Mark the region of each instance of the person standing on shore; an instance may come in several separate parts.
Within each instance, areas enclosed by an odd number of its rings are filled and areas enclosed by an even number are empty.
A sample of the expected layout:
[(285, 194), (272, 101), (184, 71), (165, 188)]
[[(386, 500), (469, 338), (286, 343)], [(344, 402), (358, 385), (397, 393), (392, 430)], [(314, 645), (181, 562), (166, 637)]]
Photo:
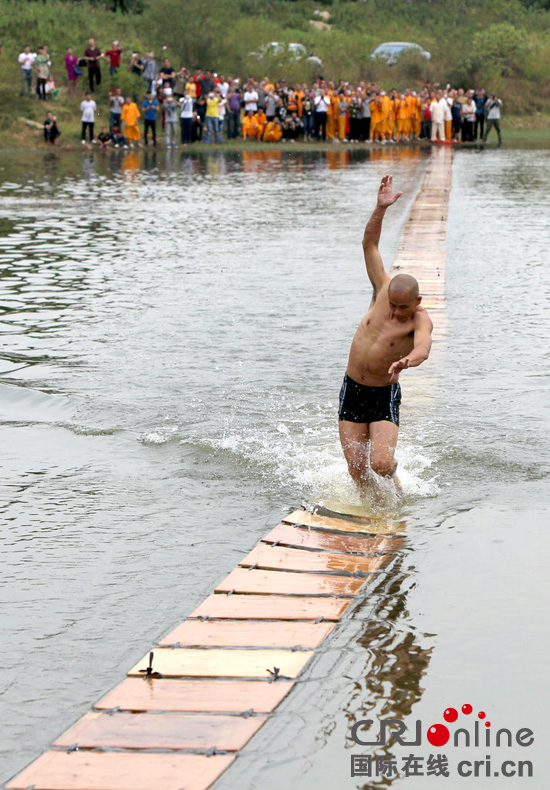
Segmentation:
[(86, 93), (85, 98), (80, 104), (82, 126), (81, 139), (82, 144), (86, 144), (86, 132), (88, 129), (89, 135), (90, 143), (96, 143), (94, 132), (95, 113), (97, 109), (96, 103), (92, 98), (91, 93)]
[(144, 113), (144, 142), (146, 147), (148, 144), (148, 132), (151, 131), (154, 146), (156, 147), (157, 142), (156, 137), (156, 120), (159, 103), (157, 99), (153, 97), (153, 93), (148, 93), (142, 104), (142, 109)]
[(485, 145), (488, 135), (493, 127), (496, 129), (498, 138), (498, 147), (502, 146), (502, 139), (500, 123), (502, 101), (493, 93), (486, 103), (485, 108), (487, 113), (486, 117), (487, 123), (486, 129), (482, 138), (482, 141)]
[(139, 146), (140, 136), (140, 132), (138, 124), (138, 118), (140, 117), (140, 113), (136, 103), (132, 100), (131, 96), (127, 96), (121, 112), (121, 119), (124, 125), (124, 135), (127, 140), (130, 147), (134, 148), (134, 140)]
[(47, 51), (47, 47), (44, 45), (38, 48), (38, 53), (34, 61), (34, 65), (36, 72), (36, 91), (38, 98), (45, 101), (46, 99), (46, 83), (50, 74), (51, 61)]
[(172, 94), (170, 95), (163, 100), (163, 105), (165, 120), (165, 141), (166, 147), (176, 147), (178, 121), (177, 120), (179, 107)]
[(26, 45), (18, 57), (18, 62), (21, 68), (21, 86), (20, 95), (30, 95), (32, 91), (32, 75), (33, 67), (36, 57), (36, 53), (31, 52), (30, 47)]
[(373, 287), (371, 303), (356, 332), (351, 346), (346, 373), (339, 397), (339, 427), (340, 439), (350, 475), (362, 494), (366, 493), (376, 477), (392, 479), (400, 494), (400, 485), (396, 475), (397, 463), (395, 456), (398, 435), (401, 395), (399, 376), (402, 371), (419, 365), (429, 357), (431, 346), (432, 323), (421, 303), (417, 281), (409, 275), (399, 274), (391, 278), (385, 270), (378, 248), (385, 212), (403, 193), (393, 193), (392, 175), (385, 175), (380, 184), (376, 206), (366, 226), (363, 241), (364, 256), (368, 275)]
[(110, 64), (109, 69), (110, 77), (114, 77), (117, 75), (120, 64), (121, 55), (123, 51), (123, 47), (120, 46), (119, 42), (116, 40), (112, 42), (112, 47), (104, 53), (103, 57), (108, 57)]
[(114, 127), (121, 128), (121, 115), (124, 104), (124, 98), (122, 97), (120, 88), (114, 88), (110, 94), (109, 99), (110, 108), (109, 117), (109, 130), (111, 135)]
[(78, 64), (78, 60), (74, 53), (72, 47), (68, 47), (64, 59), (67, 72), (68, 82), (68, 95), (71, 97), (75, 97), (77, 81), (79, 75), (75, 69), (78, 69), (77, 62)]
[(94, 39), (90, 38), (88, 42), (88, 46), (84, 53), (84, 58), (87, 62), (88, 72), (88, 76), (90, 92), (94, 93), (94, 83), (97, 88), (101, 83), (101, 72), (99, 60), (101, 56), (101, 51), (99, 47), (97, 47)]

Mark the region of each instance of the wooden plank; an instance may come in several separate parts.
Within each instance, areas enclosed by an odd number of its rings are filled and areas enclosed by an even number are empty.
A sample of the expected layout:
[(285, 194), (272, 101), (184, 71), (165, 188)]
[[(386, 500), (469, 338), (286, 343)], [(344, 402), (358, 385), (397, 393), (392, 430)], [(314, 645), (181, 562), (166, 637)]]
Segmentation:
[(252, 716), (245, 718), (238, 716), (171, 713), (137, 713), (123, 712), (112, 714), (96, 711), (85, 715), (54, 742), (53, 746), (67, 748), (75, 744), (79, 748), (107, 748), (140, 750), (147, 749), (178, 750), (207, 750), (213, 747), (220, 751), (237, 751), (242, 748), (266, 721), (266, 716)]
[(352, 596), (357, 594), (366, 581), (362, 578), (351, 578), (312, 573), (304, 573), (256, 570), (237, 568), (228, 575), (216, 588), (216, 592), (221, 593), (225, 592), (267, 594), (335, 596)]
[(170, 712), (239, 713), (251, 710), (257, 713), (268, 713), (274, 710), (294, 686), (294, 682), (281, 680), (273, 683), (253, 680), (249, 681), (229, 680), (191, 679), (169, 680), (159, 679), (127, 678), (94, 705), (94, 709), (107, 710), (117, 708), (124, 711), (165, 711)]
[(256, 566), (261, 569), (273, 569), (302, 571), (343, 573), (357, 575), (363, 575), (377, 571), (383, 561), (383, 557), (364, 557), (286, 547), (276, 547), (260, 544), (240, 561), (239, 566), (244, 567)]
[(161, 790), (206, 790), (235, 759), (234, 755), (215, 755), (208, 757), (203, 755), (94, 752), (73, 751), (69, 753), (62, 751), (49, 751), (41, 756), (6, 785), (6, 790), (62, 790)]
[(335, 531), (367, 534), (404, 534), (404, 527), (403, 522), (399, 522), (388, 519), (386, 520), (382, 519), (375, 521), (358, 523), (353, 521), (316, 515), (304, 510), (297, 510), (282, 519), (283, 523), (297, 524), (301, 524), (318, 529), (323, 529)]
[(182, 646), (240, 647), (289, 648), (297, 646), (304, 648), (315, 648), (323, 641), (333, 628), (335, 624), (282, 621), (276, 624), (259, 621), (225, 620), (203, 621), (191, 619), (185, 621), (158, 643), (162, 645), (173, 645), (178, 643)]
[(292, 620), (316, 620), (320, 618), (330, 621), (339, 621), (346, 610), (353, 600), (352, 598), (344, 598), (256, 595), (235, 595), (212, 594), (191, 613), (190, 617), (199, 617), (245, 619)]
[(281, 523), (268, 533), (261, 541), (268, 543), (279, 543), (284, 546), (292, 546), (337, 551), (345, 553), (355, 553), (372, 554), (391, 551), (399, 545), (398, 539), (385, 537), (371, 537), (355, 535), (345, 535), (307, 528), (303, 528)]
[[(288, 650), (221, 649), (157, 648), (154, 652), (153, 669), (166, 677), (242, 677), (270, 679), (270, 670), (277, 666), (280, 670), (280, 674), (288, 678), (293, 678), (298, 676), (313, 654), (310, 650), (293, 652)], [(149, 653), (128, 672), (129, 676), (143, 677), (149, 662)]]

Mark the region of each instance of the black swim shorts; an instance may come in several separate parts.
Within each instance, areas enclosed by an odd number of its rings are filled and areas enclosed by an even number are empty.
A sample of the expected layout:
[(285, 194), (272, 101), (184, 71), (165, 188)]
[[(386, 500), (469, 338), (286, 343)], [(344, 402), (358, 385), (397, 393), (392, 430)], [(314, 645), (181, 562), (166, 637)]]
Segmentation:
[(399, 383), (382, 386), (367, 386), (359, 383), (350, 378), (346, 373), (340, 393), (339, 400), (339, 420), (361, 423), (369, 423), (379, 421), (390, 421), (399, 427), (399, 408), (401, 401), (401, 389)]

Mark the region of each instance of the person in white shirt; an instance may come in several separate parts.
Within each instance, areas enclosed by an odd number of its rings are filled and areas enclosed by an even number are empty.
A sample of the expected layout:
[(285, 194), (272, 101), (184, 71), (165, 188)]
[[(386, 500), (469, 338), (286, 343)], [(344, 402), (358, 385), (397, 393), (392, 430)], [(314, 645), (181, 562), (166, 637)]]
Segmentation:
[(446, 109), (448, 106), (442, 90), (438, 90), (430, 105), (431, 119), (431, 141), (436, 142), (439, 136), (439, 141), (441, 142), (445, 141), (445, 125)]
[(254, 84), (249, 83), (243, 97), (245, 104), (244, 108), (246, 113), (251, 110), (256, 114), (258, 107), (258, 100), (259, 96), (253, 85)]
[(91, 97), (91, 93), (86, 93), (85, 98), (80, 104), (82, 127), (81, 140), (82, 144), (86, 144), (86, 130), (89, 129), (89, 134), (90, 142), (95, 144), (97, 142), (95, 138), (94, 131), (95, 112), (97, 108), (96, 102)]
[(29, 46), (25, 46), (18, 58), (18, 62), (21, 68), (21, 88), (20, 95), (30, 95), (32, 88), (32, 79), (33, 65), (36, 58), (36, 53), (32, 53)]
[[(219, 94), (221, 97), (220, 101), (218, 104), (218, 126), (219, 142), (224, 142), (223, 137), (224, 129), (226, 114), (226, 98), (222, 95), (220, 90)], [(216, 87), (219, 89), (219, 86)]]
[(188, 89), (185, 89), (184, 96), (178, 100), (181, 108), (180, 115), (181, 140), (182, 146), (192, 142), (193, 101)]
[(314, 115), (314, 135), (317, 140), (320, 136), (325, 142), (326, 138), (326, 129), (328, 113), (328, 109), (330, 104), (330, 97), (327, 96), (324, 88), (322, 88), (319, 94), (315, 96), (313, 101), (315, 110)]
[(227, 95), (229, 88), (229, 84), (224, 76), (225, 75), (220, 75), (220, 81), (217, 87), (218, 87), (220, 91), (223, 98), (225, 98)]
[(467, 100), (462, 106), (462, 118), (463, 122), (462, 129), (463, 133), (462, 136), (462, 142), (474, 142), (474, 129), (476, 118), (476, 105), (473, 96), (473, 92), (469, 92)]

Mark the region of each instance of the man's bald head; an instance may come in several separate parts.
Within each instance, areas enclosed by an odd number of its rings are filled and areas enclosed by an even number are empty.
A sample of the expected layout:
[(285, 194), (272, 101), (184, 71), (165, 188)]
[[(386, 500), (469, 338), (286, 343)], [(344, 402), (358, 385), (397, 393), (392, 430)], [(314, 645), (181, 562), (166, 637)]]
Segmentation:
[(412, 276), (405, 274), (399, 274), (390, 280), (388, 291), (388, 299), (392, 317), (401, 322), (409, 320), (417, 309), (421, 301), (419, 294), (419, 288), (417, 280)]
[(399, 274), (391, 279), (389, 286), (389, 296), (409, 301), (416, 300), (419, 295), (419, 286), (417, 280), (410, 275), (404, 274)]

